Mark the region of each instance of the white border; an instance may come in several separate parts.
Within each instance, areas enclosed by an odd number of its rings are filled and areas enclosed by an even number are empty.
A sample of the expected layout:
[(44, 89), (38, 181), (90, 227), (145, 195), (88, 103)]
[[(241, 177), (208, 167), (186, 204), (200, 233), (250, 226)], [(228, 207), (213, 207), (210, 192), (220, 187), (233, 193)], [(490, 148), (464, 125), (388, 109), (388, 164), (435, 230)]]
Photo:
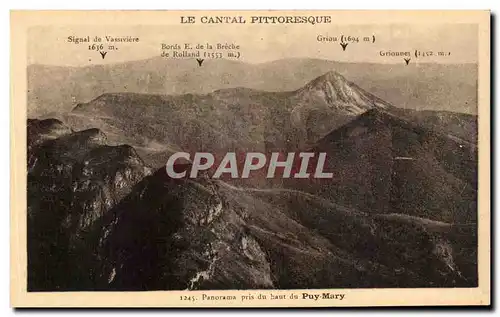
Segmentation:
[[(300, 1), (290, 0), (273, 4), (268, 0), (253, 0), (249, 2), (203, 1), (153, 1), (149, 0), (133, 1), (123, 1), (89, 0), (75, 2), (58, 0), (40, 2), (35, 0), (17, 0), (13, 3), (5, 1), (1, 4), (4, 10), (0, 10), (1, 35), (7, 45), (2, 45), (0, 51), (4, 61), (1, 65), (3, 100), (0, 110), (0, 148), (3, 149), (0, 161), (3, 176), (0, 186), (0, 201), (3, 205), (3, 218), (0, 222), (1, 240), (3, 253), (8, 254), (10, 233), (9, 218), (9, 179), (10, 157), (9, 153), (10, 131), (8, 122), (9, 114), (10, 76), (9, 71), (10, 55), (9, 9), (15, 9), (115, 9), (200, 9), (260, 9), (492, 9), (493, 13), (500, 14), (498, 8), (500, 1), (496, 0), (472, 1), (461, 2), (454, 0), (443, 1), (427, 0), (410, 1), (370, 0), (363, 1), (357, 0), (326, 2), (315, 0)], [(9, 283), (9, 263), (7, 255), (0, 261), (1, 271), (1, 286), (2, 316), (12, 316), (16, 312), (9, 308), (9, 296), (10, 292)], [(103, 316), (107, 314), (123, 315), (124, 311), (80, 311), (79, 314), (91, 316)], [(270, 316), (276, 314), (290, 313), (290, 311), (238, 311), (238, 313), (249, 313)], [(227, 311), (189, 311), (183, 313), (189, 315), (210, 313), (208, 314), (235, 313)], [(494, 124), (495, 141), (494, 148), (498, 148), (498, 134), (499, 128)], [(339, 311), (334, 313), (339, 316), (344, 316), (354, 311)], [(500, 197), (500, 189), (494, 185), (495, 192), (491, 197)], [(127, 314), (140, 316), (145, 313), (144, 311), (135, 311)], [(495, 111), (495, 121), (499, 122), (500, 112)], [(495, 218), (494, 228), (498, 227), (499, 218), (497, 214)], [(439, 315), (454, 315), (458, 312), (450, 311)], [(494, 81), (493, 92), (497, 91), (499, 83)], [(374, 315), (385, 315), (389, 312), (377, 311)], [(497, 105), (497, 97), (494, 93), (493, 105)], [(63, 315), (75, 313), (74, 311), (63, 311)], [(176, 315), (180, 312), (169, 311), (166, 313)], [(495, 31), (495, 42), (498, 42), (498, 33)], [(332, 311), (323, 311), (317, 312), (331, 314)], [(405, 314), (408, 312), (390, 312), (397, 314)], [(495, 253), (495, 264), (498, 259), (497, 251)], [(298, 312), (305, 315), (310, 312)], [(500, 160), (497, 154), (495, 159)], [(497, 51), (494, 58), (498, 57)], [(496, 232), (493, 228), (492, 233)]]

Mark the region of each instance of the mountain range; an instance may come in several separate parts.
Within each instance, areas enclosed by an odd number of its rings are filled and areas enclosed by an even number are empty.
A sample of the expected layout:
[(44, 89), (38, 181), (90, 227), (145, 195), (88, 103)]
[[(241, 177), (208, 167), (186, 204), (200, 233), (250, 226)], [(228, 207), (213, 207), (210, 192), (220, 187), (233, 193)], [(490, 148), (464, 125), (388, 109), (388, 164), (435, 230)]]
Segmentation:
[(422, 110), (439, 110), (477, 114), (477, 64), (440, 64), (410, 63), (407, 67), (402, 59), (401, 64), (342, 63), (328, 60), (301, 58), (280, 60), (259, 64), (252, 64), (228, 60), (205, 60), (202, 67), (193, 59), (170, 60), (157, 57), (148, 59), (115, 64), (74, 67), (53, 66), (33, 64), (27, 68), (28, 88), (28, 117), (33, 118), (44, 116), (48, 118), (55, 113), (71, 110), (76, 103), (86, 103), (105, 93), (120, 93), (124, 92), (169, 95), (196, 94), (204, 94), (221, 89), (242, 87), (264, 91), (291, 91), (299, 89), (314, 79), (333, 69), (368, 92), (402, 108)]
[(391, 108), (395, 112), (418, 121), (423, 125), (451, 134), (472, 143), (476, 143), (477, 131), (475, 116), (466, 114), (441, 111), (419, 111), (399, 109), (369, 93), (336, 72), (327, 72), (297, 90), (281, 92), (268, 92), (245, 88), (222, 89), (206, 94), (164, 95), (128, 93), (106, 93), (89, 102), (76, 105), (72, 111), (55, 114), (53, 117), (69, 124), (77, 130), (92, 128), (98, 128), (105, 133), (112, 144), (126, 143), (132, 145), (149, 165), (156, 167), (163, 165), (171, 154), (181, 149), (187, 152), (208, 151), (222, 156), (229, 151), (258, 151), (262, 152), (281, 151), (293, 151), (306, 148), (331, 131), (341, 126), (370, 108)]
[[(52, 108), (54, 119), (28, 119), (28, 289), (32, 291), (64, 290), (127, 290), (410, 287), (477, 287), (477, 116), (458, 112), (402, 109), (362, 88), (337, 72), (328, 71), (299, 87), (282, 91), (263, 91), (252, 88), (225, 88), (207, 92), (176, 95), (128, 92), (106, 92), (69, 110)], [(264, 153), (298, 151), (327, 152), (326, 168), (335, 175), (329, 180), (299, 179), (267, 180), (257, 173), (247, 181), (213, 180), (208, 170), (196, 179), (169, 179), (164, 167), (167, 156), (176, 151), (216, 153), (259, 151)], [(447, 96), (434, 94), (431, 98), (436, 101)], [(234, 63), (235, 72), (243, 64)], [(291, 81), (283, 80), (280, 85), (289, 85)]]

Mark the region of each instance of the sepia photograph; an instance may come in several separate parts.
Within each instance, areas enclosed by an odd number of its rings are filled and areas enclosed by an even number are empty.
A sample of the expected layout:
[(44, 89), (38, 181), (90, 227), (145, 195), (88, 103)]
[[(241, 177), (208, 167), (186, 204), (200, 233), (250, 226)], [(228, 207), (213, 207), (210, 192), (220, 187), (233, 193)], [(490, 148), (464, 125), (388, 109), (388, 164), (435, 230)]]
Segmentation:
[[(130, 301), (119, 306), (237, 307), (407, 305), (488, 305), (490, 300), (489, 119), (489, 11), (429, 12), (251, 11), (87, 12), (96, 19), (85, 18), (84, 12), (34, 11), (11, 13), (12, 35), (25, 44), (14, 46), (19, 54), (13, 59), (12, 148), (14, 196), (20, 204), (12, 205), (11, 214), (13, 301), (20, 305), (51, 306), (63, 301), (77, 305), (106, 306), (105, 297), (129, 295)], [(364, 289), (392, 293), (378, 304)]]

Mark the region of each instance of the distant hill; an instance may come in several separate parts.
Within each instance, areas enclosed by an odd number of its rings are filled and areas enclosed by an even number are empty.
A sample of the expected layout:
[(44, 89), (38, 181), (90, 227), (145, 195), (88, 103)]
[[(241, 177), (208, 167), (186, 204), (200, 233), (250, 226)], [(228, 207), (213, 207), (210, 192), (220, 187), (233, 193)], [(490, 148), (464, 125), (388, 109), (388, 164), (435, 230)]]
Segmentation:
[(290, 183), (297, 184), (299, 189), (313, 193), (326, 199), (334, 199), (345, 206), (373, 213), (399, 213), (453, 223), (476, 223), (477, 179), (477, 145), (448, 135), (413, 122), (406, 117), (399, 117), (385, 110), (371, 109), (340, 128), (333, 131), (317, 142), (310, 150), (316, 153), (327, 152), (325, 169), (333, 173), (333, 179), (311, 180), (309, 184), (291, 179)]
[(444, 110), (477, 114), (477, 64), (453, 65), (425, 64), (411, 64), (407, 67), (403, 63), (394, 65), (359, 63), (344, 63), (315, 59), (286, 59), (260, 64), (249, 64), (241, 62), (225, 60), (206, 60), (200, 68), (195, 60), (168, 60), (157, 57), (145, 60), (116, 64), (79, 67), (68, 67), (37, 65), (28, 65), (28, 116), (32, 118), (70, 111), (76, 103), (88, 102), (105, 93), (116, 93), (121, 92), (159, 94), (205, 94), (221, 89), (242, 87), (266, 91), (292, 91), (302, 87), (312, 80), (330, 71), (336, 71), (368, 92), (402, 108), (434, 110)]

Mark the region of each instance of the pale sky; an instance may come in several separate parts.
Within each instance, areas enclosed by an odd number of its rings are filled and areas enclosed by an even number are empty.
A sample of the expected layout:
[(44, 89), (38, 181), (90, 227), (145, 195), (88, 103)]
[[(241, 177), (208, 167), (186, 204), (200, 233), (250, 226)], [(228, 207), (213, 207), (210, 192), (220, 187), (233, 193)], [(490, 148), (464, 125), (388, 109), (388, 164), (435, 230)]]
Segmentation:
[[(241, 62), (258, 63), (285, 58), (305, 57), (350, 62), (401, 63), (403, 57), (380, 57), (380, 51), (410, 51), (412, 62), (464, 63), (476, 63), (478, 59), (478, 27), (473, 24), (435, 24), (424, 24), (336, 25), (334, 20), (331, 24), (323, 24), (311, 25), (307, 24), (277, 25), (248, 24), (218, 25), (173, 25), (91, 26), (46, 26), (30, 27), (28, 34), (28, 64), (40, 64), (72, 66), (80, 66), (121, 62), (161, 56), (161, 44), (177, 44), (182, 46), (186, 43), (193, 45), (224, 43), (240, 45)], [(96, 50), (89, 50), (89, 43), (76, 44), (68, 42), (68, 36), (87, 37), (102, 36), (104, 44), (106, 35), (139, 37), (139, 43), (109, 43), (119, 48), (115, 51), (109, 51), (104, 60)], [(435, 56), (415, 59), (415, 50), (424, 51), (439, 51), (450, 52), (450, 56), (442, 57)], [(340, 35), (359, 37), (359, 43), (350, 43), (343, 52), (340, 44)], [(337, 42), (318, 42), (318, 36), (339, 38)], [(376, 43), (364, 43), (363, 37), (373, 38), (374, 34)]]

